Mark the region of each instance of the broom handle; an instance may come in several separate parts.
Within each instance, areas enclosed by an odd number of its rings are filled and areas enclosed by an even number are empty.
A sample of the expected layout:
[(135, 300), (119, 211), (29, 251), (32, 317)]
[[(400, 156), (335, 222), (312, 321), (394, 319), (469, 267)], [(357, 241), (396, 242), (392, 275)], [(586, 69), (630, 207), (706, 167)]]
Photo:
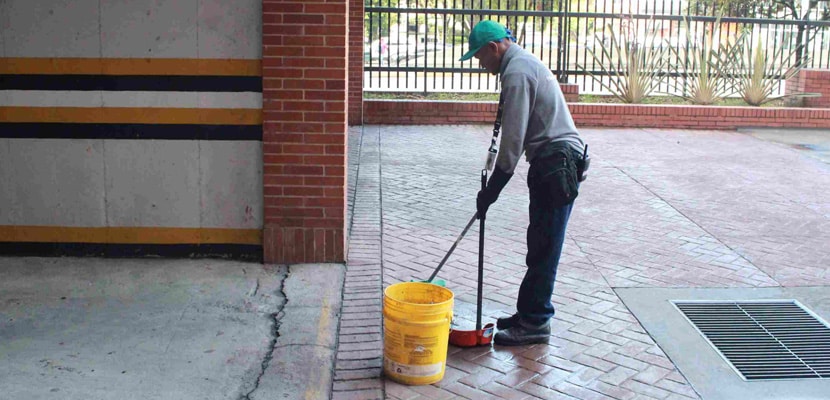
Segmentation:
[(461, 240), (466, 234), (479, 215), (475, 213), (464, 229), (441, 261), (438, 266), (431, 275), (427, 281), (431, 283), (445, 263), (453, 252)]
[[(484, 240), (485, 218), (480, 218), (479, 243), (478, 270), (477, 304), (476, 327), (477, 332), (481, 330), (482, 324), (482, 303), (484, 259)], [(487, 169), (483, 169), (481, 172), (481, 190), (485, 190), (487, 182)]]

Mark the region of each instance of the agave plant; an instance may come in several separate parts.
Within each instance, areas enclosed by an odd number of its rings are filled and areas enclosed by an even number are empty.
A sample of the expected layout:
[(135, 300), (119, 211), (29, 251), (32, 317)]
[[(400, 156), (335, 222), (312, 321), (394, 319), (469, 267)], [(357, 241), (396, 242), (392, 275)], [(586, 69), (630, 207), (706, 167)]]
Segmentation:
[[(770, 52), (766, 50), (759, 41), (753, 50), (747, 34), (743, 34), (738, 40), (740, 50), (735, 58), (736, 62), (734, 74), (738, 92), (746, 103), (753, 106), (760, 106), (771, 101), (788, 97), (804, 97), (816, 95), (809, 93), (793, 93), (777, 96), (773, 95), (781, 80), (787, 80), (796, 75), (801, 68), (797, 62), (797, 49), (787, 53), (782, 46)], [(805, 65), (804, 61), (800, 65)]]
[(736, 92), (735, 84), (728, 77), (733, 67), (732, 65), (740, 49), (736, 41), (716, 45), (714, 38), (720, 37), (720, 17), (718, 17), (710, 29), (706, 29), (702, 40), (698, 41), (693, 38), (688, 20), (685, 21), (687, 46), (669, 47), (678, 61), (671, 70), (683, 78), (684, 87), (679, 87), (679, 81), (675, 81), (672, 87), (676, 93), (683, 93), (678, 96), (698, 105), (711, 105)]
[[(657, 88), (665, 75), (667, 60), (667, 46), (662, 46), (653, 38), (641, 44), (627, 39), (623, 41), (619, 40), (613, 30), (610, 34), (610, 41), (603, 41), (599, 36), (595, 37), (600, 49), (599, 55), (593, 48), (587, 50), (594, 60), (594, 64), (602, 69), (602, 74), (595, 74), (582, 65), (576, 66), (591, 76), (602, 86), (623, 102), (636, 104), (641, 102)], [(603, 80), (603, 76), (608, 76), (608, 81)], [(617, 55), (617, 61), (613, 56)]]

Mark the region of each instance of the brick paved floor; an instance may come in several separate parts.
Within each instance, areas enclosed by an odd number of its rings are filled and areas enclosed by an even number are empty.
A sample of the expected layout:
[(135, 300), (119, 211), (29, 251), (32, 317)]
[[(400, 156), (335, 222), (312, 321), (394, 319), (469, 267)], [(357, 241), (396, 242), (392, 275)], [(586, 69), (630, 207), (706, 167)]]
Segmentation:
[[(830, 186), (830, 167), (794, 149), (735, 132), (653, 130), (647, 129), (582, 129), (582, 135), (590, 145), (593, 161), (589, 179), (583, 186), (571, 219), (553, 299), (557, 307), (550, 344), (511, 348), (497, 347), (466, 349), (450, 347), (444, 380), (431, 386), (404, 386), (382, 378), (382, 289), (392, 283), (428, 277), (474, 212), (474, 200), (490, 132), (490, 126), (365, 126), (350, 129), (350, 179), (351, 237), (333, 395), (334, 399), (450, 399), (455, 398), (558, 399), (695, 399), (699, 396), (614, 293), (615, 287), (722, 287), (821, 286), (830, 284), (830, 256), (821, 246), (830, 243), (830, 203), (826, 188)], [(488, 216), (485, 245), (484, 321), (511, 314), (524, 268), (528, 197), (525, 179), (528, 165), (523, 162)], [(456, 309), (470, 309), (475, 302), (478, 227), (476, 223), (440, 273), (456, 296)]]

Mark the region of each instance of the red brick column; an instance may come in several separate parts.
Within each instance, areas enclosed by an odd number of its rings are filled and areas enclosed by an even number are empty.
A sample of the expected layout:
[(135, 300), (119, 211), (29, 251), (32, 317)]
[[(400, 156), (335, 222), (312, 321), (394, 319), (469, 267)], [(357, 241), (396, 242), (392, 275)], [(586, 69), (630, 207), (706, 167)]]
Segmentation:
[(342, 262), (345, 258), (346, 160), (347, 126), (347, 21), (349, 0), (330, 1), (314, 0), (263, 0), (262, 64), (263, 104), (264, 262), (271, 263)]
[(560, 83), (560, 87), (567, 103), (575, 103), (579, 102), (579, 85), (572, 83)]
[(348, 101), (349, 125), (362, 125), (363, 115), (362, 99), (363, 76), (364, 17), (364, 0), (350, 0), (349, 7), (349, 74)]
[(802, 69), (794, 76), (786, 81), (785, 90), (785, 94), (798, 93), (819, 93), (820, 97), (791, 98), (787, 100), (787, 105), (811, 108), (830, 108), (830, 70), (824, 69)]

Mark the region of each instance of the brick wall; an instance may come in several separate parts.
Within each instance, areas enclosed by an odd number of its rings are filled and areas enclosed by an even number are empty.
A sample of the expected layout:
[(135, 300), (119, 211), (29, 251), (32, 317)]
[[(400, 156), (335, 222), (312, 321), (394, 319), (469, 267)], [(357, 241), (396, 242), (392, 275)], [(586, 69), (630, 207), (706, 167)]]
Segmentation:
[(785, 89), (787, 94), (796, 93), (819, 93), (819, 97), (792, 98), (788, 104), (811, 108), (830, 108), (830, 70), (810, 69), (801, 69), (797, 75), (786, 81)]
[(362, 124), (362, 112), (363, 70), (364, 8), (364, 0), (349, 0), (349, 74), (348, 97), (348, 121), (349, 125), (358, 125)]
[[(723, 129), (728, 130), (744, 127), (781, 127), (830, 128), (830, 109), (726, 107), (668, 105), (639, 105), (571, 103), (569, 107), (577, 125), (595, 127), (640, 127), (694, 129)], [(451, 124), (490, 123), (494, 121), (497, 109), (497, 102), (410, 101), (366, 100), (364, 104), (364, 119), (366, 124)]]
[[(490, 122), (494, 122), (497, 103), (491, 102), (425, 101), (406, 101), (366, 100), (363, 105), (364, 123), (380, 124), (456, 124)], [(567, 102), (574, 103), (579, 100), (579, 86), (575, 84), (560, 84)]]
[(830, 109), (774, 108), (742, 107), (689, 106), (681, 105), (635, 105), (613, 104), (608, 105), (577, 103), (570, 106), (576, 124), (580, 126), (603, 127), (645, 127), (660, 128), (732, 130), (745, 127), (788, 127), (811, 128), (830, 128)]
[(345, 259), (345, 239), (347, 111), (348, 10), (349, 0), (332, 1), (294, 0), (263, 0), (262, 15), (263, 137), (264, 230), (263, 241), (264, 261), (270, 263), (341, 262)]

